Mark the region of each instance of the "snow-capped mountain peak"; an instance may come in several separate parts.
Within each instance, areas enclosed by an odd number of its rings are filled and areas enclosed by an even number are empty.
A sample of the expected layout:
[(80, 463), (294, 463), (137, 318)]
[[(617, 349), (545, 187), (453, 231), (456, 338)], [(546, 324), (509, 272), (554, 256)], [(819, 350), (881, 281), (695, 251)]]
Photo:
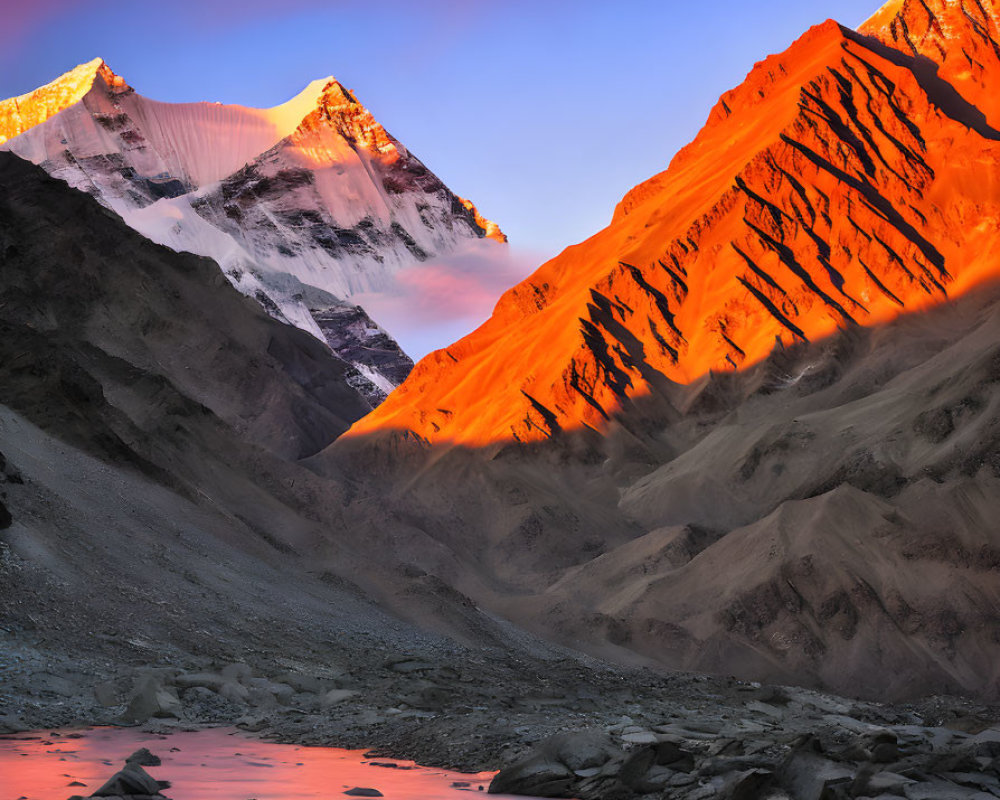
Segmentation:
[[(314, 334), (357, 368), (359, 381), (371, 383), (369, 395), (376, 403), (413, 365), (390, 337), (349, 300), (354, 294), (390, 291), (395, 273), (416, 262), (459, 251), (484, 238), (505, 241), (498, 227), (448, 188), (380, 124), (355, 95), (332, 76), (315, 81), (286, 103), (267, 109), (207, 102), (163, 103), (141, 96), (97, 58), (29, 94), (0, 103), (0, 145), (99, 200), (138, 231), (159, 244), (213, 258), (237, 288), (260, 302), (272, 315)], [(361, 335), (367, 346), (354, 346)]]
[(0, 145), (5, 142), (44, 122), (69, 107), (79, 102), (88, 94), (99, 79), (104, 90), (113, 93), (120, 93), (130, 90), (124, 80), (113, 72), (100, 57), (78, 66), (45, 85), (25, 94), (0, 102)]

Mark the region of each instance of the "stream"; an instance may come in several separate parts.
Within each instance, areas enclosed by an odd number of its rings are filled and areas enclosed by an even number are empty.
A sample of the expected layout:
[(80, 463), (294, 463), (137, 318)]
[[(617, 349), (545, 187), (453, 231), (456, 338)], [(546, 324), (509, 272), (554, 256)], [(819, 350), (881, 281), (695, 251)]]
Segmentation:
[(89, 796), (122, 768), (125, 758), (143, 746), (162, 759), (162, 766), (144, 768), (157, 780), (169, 780), (173, 786), (162, 793), (174, 800), (304, 800), (308, 798), (350, 798), (350, 789), (375, 789), (388, 800), (428, 800), (469, 799), (470, 792), (484, 796), (494, 773), (466, 774), (416, 766), (411, 762), (379, 758), (366, 758), (363, 751), (281, 744), (256, 739), (230, 727), (162, 735), (143, 732), (134, 728), (96, 728), (78, 731), (34, 732), (0, 737), (0, 800), (65, 800), (74, 795)]

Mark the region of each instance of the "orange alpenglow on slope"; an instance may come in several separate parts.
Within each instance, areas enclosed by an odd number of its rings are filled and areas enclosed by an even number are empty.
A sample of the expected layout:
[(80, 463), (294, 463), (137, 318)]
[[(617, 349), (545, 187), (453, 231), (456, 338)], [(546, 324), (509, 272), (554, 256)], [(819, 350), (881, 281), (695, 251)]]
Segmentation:
[(670, 384), (691, 382), (711, 370), (734, 370), (765, 358), (780, 341), (817, 340), (847, 326), (875, 324), (946, 300), (1000, 274), (1000, 130), (1000, 16), (990, 0), (895, 0), (856, 32), (829, 21), (811, 29), (785, 52), (758, 63), (742, 85), (722, 97), (696, 139), (676, 156), (668, 170), (633, 189), (620, 203), (608, 228), (568, 249), (504, 295), (487, 323), (449, 348), (429, 355), (383, 405), (351, 428), (350, 437), (387, 429), (409, 429), (428, 439), (477, 445), (506, 440), (538, 440), (586, 425), (600, 430), (625, 403)]
[(9, 140), (40, 124), (83, 99), (91, 90), (97, 77), (101, 78), (112, 94), (130, 90), (127, 84), (110, 70), (100, 58), (79, 66), (52, 82), (23, 95), (0, 102), (0, 145)]

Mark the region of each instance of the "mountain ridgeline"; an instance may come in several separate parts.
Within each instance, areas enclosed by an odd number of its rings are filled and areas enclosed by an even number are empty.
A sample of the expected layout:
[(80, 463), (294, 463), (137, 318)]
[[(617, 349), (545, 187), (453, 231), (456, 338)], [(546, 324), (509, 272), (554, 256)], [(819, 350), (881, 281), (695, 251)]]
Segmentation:
[(876, 324), (944, 301), (997, 276), (1000, 143), (1000, 52), (997, 13), (990, 2), (908, 1), (887, 6), (856, 32), (830, 21), (811, 29), (785, 52), (758, 63), (742, 85), (722, 96), (697, 138), (677, 155), (668, 169), (627, 193), (608, 228), (559, 255), (502, 297), (489, 321), (459, 342), (426, 358), (389, 402), (354, 427), (352, 436), (388, 429), (411, 430), (428, 439), (472, 444), (538, 440), (583, 427), (605, 430), (616, 414), (640, 397), (670, 392), (711, 372), (739, 370), (762, 360), (777, 346), (819, 340), (839, 329)]

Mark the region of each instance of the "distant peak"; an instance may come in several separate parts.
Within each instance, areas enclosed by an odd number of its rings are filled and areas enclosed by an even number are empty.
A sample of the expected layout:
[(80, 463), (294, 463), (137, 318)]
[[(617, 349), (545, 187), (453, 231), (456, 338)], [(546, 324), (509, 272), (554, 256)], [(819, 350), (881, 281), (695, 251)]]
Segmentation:
[[(969, 3), (950, 0), (889, 0), (873, 15), (858, 27), (859, 32), (875, 36), (918, 54), (927, 55), (939, 61), (948, 54), (941, 49), (941, 42), (984, 37), (995, 42), (1000, 16), (1000, 3), (995, 0), (979, 0)], [(934, 40), (934, 47), (927, 48), (927, 40)]]
[(113, 72), (102, 59), (95, 59), (99, 62), (95, 72), (95, 76), (100, 77), (111, 90), (116, 94), (132, 89), (122, 77)]
[(352, 91), (343, 86), (339, 81), (331, 77), (326, 79), (321, 98), (324, 105), (329, 107), (346, 106), (359, 106), (361, 105)]
[(926, 59), (939, 66), (935, 76), (950, 84), (962, 97), (982, 111), (993, 128), (1000, 125), (1000, 95), (996, 90), (996, 81), (1000, 71), (1000, 0), (891, 0), (859, 27), (858, 33), (875, 38), (906, 55)]
[(95, 82), (99, 78), (110, 92), (118, 94), (131, 90), (125, 81), (111, 70), (101, 58), (96, 58), (70, 70), (49, 83), (28, 93), (0, 102), (0, 144), (22, 133), (81, 101), (94, 86)]
[(471, 201), (464, 198), (458, 197), (459, 201), (464, 208), (471, 213), (475, 222), (483, 232), (484, 237), (502, 243), (508, 243), (507, 237), (502, 231), (497, 223), (482, 216), (476, 207)]
[(123, 78), (114, 73), (102, 58), (96, 58), (88, 62), (79, 65), (42, 87), (22, 97), (28, 97), (42, 93), (61, 90), (68, 96), (77, 96), (81, 98), (92, 88), (95, 80), (100, 77), (109, 89), (119, 93), (130, 88)]
[[(324, 82), (313, 112), (306, 116), (299, 127), (299, 132), (304, 135), (323, 127), (332, 128), (351, 144), (393, 160), (405, 153), (405, 148), (392, 137), (350, 90), (334, 78), (330, 77)], [(306, 90), (311, 90), (319, 82), (313, 82)]]

